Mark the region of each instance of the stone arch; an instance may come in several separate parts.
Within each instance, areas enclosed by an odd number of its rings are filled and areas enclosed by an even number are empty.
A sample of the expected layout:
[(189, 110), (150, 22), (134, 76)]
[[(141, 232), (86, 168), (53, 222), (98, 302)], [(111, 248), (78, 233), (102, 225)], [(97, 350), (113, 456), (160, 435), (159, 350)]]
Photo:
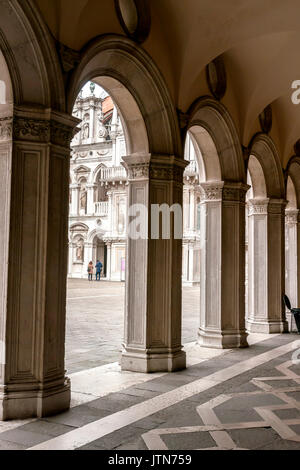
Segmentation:
[(202, 97), (193, 104), (188, 113), (190, 117), (188, 126), (188, 130), (201, 153), (202, 157), (202, 169), (199, 169), (206, 181), (221, 180), (225, 181), (246, 182), (246, 178), (242, 151), (237, 132), (232, 119), (226, 108), (222, 104), (210, 97)]
[(252, 186), (249, 190), (249, 199), (257, 198), (261, 199), (263, 198), (267, 198), (267, 190), (265, 177), (262, 166), (257, 158), (252, 154), (249, 159), (248, 166), (248, 172), (249, 180), (247, 181)]
[(253, 139), (249, 146), (250, 150), (250, 155), (253, 155), (259, 162), (263, 171), (267, 190), (267, 197), (272, 198), (284, 198), (285, 194), (284, 177), (280, 161), (280, 158), (276, 147), (272, 139), (267, 134), (257, 134)]
[(177, 117), (169, 92), (160, 73), (147, 53), (141, 48), (128, 39), (114, 35), (108, 35), (91, 42), (82, 52), (82, 60), (72, 78), (68, 98), (68, 109), (71, 114), (76, 97), (81, 88), (88, 80), (92, 80), (106, 90), (110, 95), (119, 109), (125, 136), (127, 150), (128, 154), (143, 153), (182, 156), (182, 149)]
[[(296, 200), (296, 208), (300, 210), (300, 157), (296, 156), (292, 158), (288, 164), (287, 169), (287, 174), (293, 184), (295, 192)], [(286, 198), (289, 202), (290, 201), (291, 193), (290, 195), (288, 181), (287, 183), (287, 193)], [(293, 205), (295, 205), (295, 201), (294, 200)]]
[(100, 163), (93, 171), (91, 175), (91, 183), (97, 183), (99, 172), (100, 172), (102, 168), (107, 168), (105, 164), (104, 163)]
[(41, 105), (45, 107), (51, 107), (60, 111), (65, 111), (64, 85), (59, 61), (53, 40), (46, 25), (33, 1), (27, 0), (20, 2), (16, 0), (1, 2), (0, 31), (0, 49), (3, 53), (10, 73), (14, 95), (14, 104), (19, 105), (28, 103)]

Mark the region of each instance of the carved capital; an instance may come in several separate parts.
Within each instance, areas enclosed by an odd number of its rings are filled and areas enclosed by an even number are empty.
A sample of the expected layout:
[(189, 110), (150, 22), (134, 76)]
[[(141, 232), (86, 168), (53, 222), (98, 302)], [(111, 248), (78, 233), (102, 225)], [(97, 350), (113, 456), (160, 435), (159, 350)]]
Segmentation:
[(269, 199), (253, 199), (247, 201), (249, 212), (248, 211), (249, 216), (256, 215), (267, 215), (268, 213), (268, 209)]
[(0, 142), (8, 141), (12, 139), (12, 118), (10, 117), (0, 118)]
[(123, 157), (122, 165), (124, 166), (127, 171), (129, 180), (148, 180), (149, 178), (150, 158), (150, 154), (135, 154)]
[(284, 217), (285, 215), (285, 210), (287, 203), (287, 201), (283, 199), (270, 199), (268, 209), (268, 213), (271, 214), (275, 214), (280, 215)]
[(285, 212), (285, 220), (286, 224), (291, 225), (296, 225), (298, 222), (299, 214), (299, 210), (295, 209), (287, 209)]
[(13, 138), (17, 140), (25, 140), (33, 142), (45, 143), (49, 143), (69, 149), (72, 138), (79, 129), (75, 126), (79, 121), (70, 116), (64, 115), (46, 110), (43, 112), (28, 112), (26, 117), (26, 111), (22, 111), (13, 117)]
[(204, 183), (200, 183), (200, 192), (201, 202), (216, 201), (221, 201), (222, 199), (222, 195), (224, 184), (224, 182), (207, 182), (209, 183), (202, 182)]
[(155, 157), (151, 160), (150, 167), (150, 178), (153, 180), (174, 181), (183, 184), (183, 176), (184, 170), (188, 163), (187, 161), (181, 160), (171, 156), (169, 157), (163, 157), (159, 158)]
[(13, 123), (13, 133), (14, 139), (28, 140), (32, 141), (36, 141), (45, 143), (49, 141), (50, 129), (50, 123), (43, 119), (39, 119), (15, 116)]
[(250, 187), (251, 186), (241, 183), (225, 183), (223, 190), (223, 200), (226, 201), (245, 203), (245, 199), (246, 193)]

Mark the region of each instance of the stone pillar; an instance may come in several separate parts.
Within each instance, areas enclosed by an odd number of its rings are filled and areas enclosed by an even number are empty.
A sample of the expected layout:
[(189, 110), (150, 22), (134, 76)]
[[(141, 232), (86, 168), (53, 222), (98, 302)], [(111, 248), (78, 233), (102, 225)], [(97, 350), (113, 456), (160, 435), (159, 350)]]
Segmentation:
[(76, 184), (72, 184), (70, 185), (71, 197), (71, 211), (70, 215), (77, 216), (79, 212), (79, 195), (80, 185)]
[(12, 151), (1, 159), (1, 189), (3, 198), (1, 205), (1, 247), (5, 247), (1, 273), (0, 342), (2, 349), (0, 376), (0, 420), (45, 416), (63, 411), (69, 407), (70, 399), (70, 384), (65, 374), (64, 356), (65, 352), (65, 318), (68, 236), (69, 182), (70, 143), (77, 120), (69, 116), (47, 110), (28, 108), (16, 108), (13, 123)]
[(266, 332), (266, 327), (268, 330), (268, 209), (269, 199), (253, 199), (248, 201), (248, 310), (247, 327), (249, 331), (262, 332)]
[[(181, 340), (181, 280), (182, 258), (182, 239), (175, 239), (172, 226), (170, 239), (157, 239), (151, 238), (151, 226), (147, 221), (156, 222), (150, 217), (152, 204), (166, 204), (170, 207), (177, 202), (182, 208), (183, 178), (183, 173), (186, 162), (172, 156), (154, 157), (150, 159), (150, 155), (131, 155), (123, 158), (128, 172), (128, 230), (131, 224), (144, 228), (145, 236), (136, 240), (128, 236), (126, 268), (125, 330), (124, 345), (121, 363), (123, 370), (129, 370), (141, 372), (173, 371), (185, 368), (186, 362), (185, 353), (182, 349)], [(141, 215), (132, 221), (129, 210), (135, 204), (139, 204), (149, 212), (141, 211)]]
[(200, 258), (200, 313), (199, 344), (206, 347), (223, 348), (247, 347), (247, 334), (245, 330), (245, 202), (245, 196), (248, 186), (241, 183), (226, 183), (218, 181), (214, 182), (201, 183), (201, 235)]
[[(287, 209), (285, 212), (285, 239), (286, 243), (285, 248), (286, 276), (285, 294), (289, 297), (292, 307), (298, 307), (298, 262), (299, 264), (298, 255), (298, 241), (299, 235), (298, 224), (299, 210), (295, 209)], [(291, 329), (291, 313), (286, 309), (286, 315), (289, 326)], [(295, 322), (293, 322), (293, 326), (295, 326)]]
[(251, 300), (249, 306), (249, 317), (247, 323), (247, 327), (250, 332), (263, 333), (280, 333), (288, 330), (282, 300), (282, 296), (285, 290), (285, 211), (286, 201), (279, 199), (269, 199), (268, 205), (266, 200), (260, 204), (258, 200), (250, 200), (249, 237), (249, 299)]
[(112, 242), (107, 240), (106, 242), (107, 250), (107, 264), (106, 279), (109, 280), (111, 279), (111, 248)]
[(94, 193), (97, 186), (96, 184), (87, 184), (86, 189), (87, 187), (87, 215), (94, 215), (95, 211), (94, 197)]

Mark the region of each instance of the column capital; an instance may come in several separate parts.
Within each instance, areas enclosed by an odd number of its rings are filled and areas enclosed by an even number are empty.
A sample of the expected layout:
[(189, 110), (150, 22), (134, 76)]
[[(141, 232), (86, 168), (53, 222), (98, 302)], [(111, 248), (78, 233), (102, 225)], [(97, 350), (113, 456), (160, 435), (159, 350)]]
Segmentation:
[(10, 141), (12, 138), (12, 126), (13, 120), (11, 116), (7, 117), (1, 117), (0, 120), (0, 143)]
[(299, 215), (299, 210), (297, 209), (286, 209), (285, 212), (285, 218), (286, 224), (293, 225), (298, 223)]
[(269, 200), (270, 199), (267, 198), (263, 199), (251, 199), (247, 201), (247, 202), (249, 209), (249, 216), (254, 215), (267, 215), (268, 213), (268, 208)]
[(288, 202), (284, 199), (277, 199), (273, 198), (269, 200), (268, 213), (271, 214), (279, 214), (284, 216), (287, 203)]
[(150, 163), (150, 178), (154, 180), (175, 181), (183, 184), (183, 175), (185, 167), (187, 166), (189, 162), (182, 159), (177, 158), (172, 155), (168, 155), (164, 156), (152, 156)]
[(222, 199), (222, 193), (224, 185), (224, 182), (220, 181), (216, 181), (212, 182), (204, 182), (200, 183), (199, 188), (200, 186), (200, 192), (201, 202), (217, 201), (221, 201)]
[(224, 182), (223, 195), (223, 200), (226, 201), (231, 201), (240, 202), (244, 203), (245, 201), (246, 192), (250, 189), (250, 186), (246, 184), (239, 182)]
[(128, 180), (145, 180), (149, 179), (149, 171), (151, 154), (143, 154), (134, 154), (122, 157), (123, 162), (120, 163), (124, 166), (128, 173)]
[(78, 119), (66, 114), (48, 109), (22, 108), (15, 108), (13, 119), (13, 138), (16, 140), (27, 141), (41, 143), (50, 143), (62, 147), (70, 147), (70, 144), (73, 137), (79, 129), (76, 127), (80, 122)]

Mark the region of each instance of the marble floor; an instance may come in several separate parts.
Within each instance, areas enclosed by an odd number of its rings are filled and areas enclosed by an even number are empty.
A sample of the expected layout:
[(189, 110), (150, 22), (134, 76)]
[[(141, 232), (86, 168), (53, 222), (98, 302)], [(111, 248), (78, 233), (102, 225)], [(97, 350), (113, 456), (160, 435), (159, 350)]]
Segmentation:
[[(84, 279), (68, 279), (67, 305), (66, 346), (66, 366), (68, 374), (119, 361), (123, 339), (124, 319), (124, 304), (125, 284), (120, 282), (93, 281), (89, 282)], [(184, 343), (195, 341), (199, 321), (200, 287), (183, 287), (183, 313), (182, 336)]]
[(186, 344), (188, 366), (186, 370), (170, 374), (154, 374), (146, 375), (120, 371), (116, 362), (70, 374), (72, 385), (72, 406), (70, 410), (52, 417), (15, 422), (0, 423), (0, 449), (63, 450), (85, 449), (98, 450), (138, 450), (255, 449), (300, 450), (300, 337), (295, 334), (278, 335), (249, 335), (250, 348), (223, 351), (202, 349), (193, 343)]

